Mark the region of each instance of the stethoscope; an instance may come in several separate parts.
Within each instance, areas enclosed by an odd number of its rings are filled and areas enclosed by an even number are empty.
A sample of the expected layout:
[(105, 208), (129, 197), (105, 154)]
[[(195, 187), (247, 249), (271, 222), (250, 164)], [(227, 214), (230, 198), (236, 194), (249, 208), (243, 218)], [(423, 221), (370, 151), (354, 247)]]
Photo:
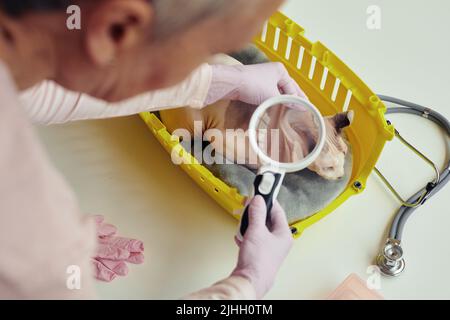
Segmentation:
[[(263, 196), (267, 206), (267, 221), (270, 221), (270, 213), (274, 200), (277, 196), (284, 177), (286, 173), (299, 171), (304, 169), (312, 163), (319, 156), (325, 141), (325, 126), (321, 114), (310, 102), (294, 96), (281, 96), (270, 99), (257, 108), (251, 119), (249, 126), (249, 139), (251, 147), (257, 154), (263, 164), (259, 170), (254, 182), (254, 194)], [(314, 117), (318, 127), (319, 140), (313, 151), (306, 157), (300, 161), (291, 163), (281, 163), (267, 156), (258, 145), (257, 132), (258, 124), (269, 109), (280, 104), (286, 104), (297, 105), (310, 111)], [(388, 238), (380, 253), (376, 259), (376, 263), (381, 273), (387, 276), (398, 276), (404, 271), (406, 266), (403, 249), (401, 245), (403, 232), (407, 221), (415, 211), (436, 194), (450, 181), (450, 143), (447, 148), (448, 162), (444, 170), (440, 172), (436, 165), (395, 130), (395, 136), (405, 145), (433, 168), (436, 174), (434, 180), (429, 182), (420, 190), (407, 200), (403, 200), (399, 194), (379, 170), (375, 167), (375, 172), (395, 195), (402, 205), (396, 214), (391, 225)], [(450, 138), (450, 122), (442, 115), (428, 108), (396, 98), (379, 95), (382, 101), (392, 103), (398, 106), (388, 108), (386, 114), (410, 114), (422, 117), (440, 126)], [(248, 206), (243, 214), (237, 236), (241, 241), (248, 227)]]
[[(375, 168), (376, 173), (400, 201), (402, 205), (396, 214), (391, 225), (387, 241), (376, 259), (376, 263), (382, 274), (393, 277), (399, 275), (404, 271), (406, 266), (403, 249), (401, 245), (403, 233), (406, 223), (414, 211), (439, 192), (450, 181), (450, 143), (447, 148), (448, 162), (444, 170), (441, 173), (435, 164), (401, 136), (396, 129), (395, 134), (397, 138), (417, 155), (431, 166), (432, 166), (436, 173), (435, 179), (427, 184), (409, 199), (405, 201), (401, 197), (379, 170)], [(450, 122), (442, 115), (437, 112), (425, 107), (406, 101), (391, 97), (379, 95), (382, 101), (395, 104), (397, 107), (388, 108), (386, 114), (410, 114), (419, 116), (433, 122), (441, 127), (450, 138)]]
[[(257, 154), (262, 163), (254, 182), (254, 194), (263, 196), (266, 203), (267, 209), (267, 221), (270, 222), (270, 213), (274, 200), (277, 196), (284, 177), (286, 173), (299, 171), (304, 169), (317, 159), (324, 145), (326, 136), (324, 121), (319, 111), (310, 102), (296, 96), (280, 96), (268, 100), (256, 109), (250, 121), (249, 128), (249, 139), (251, 147)], [(310, 154), (300, 161), (289, 163), (278, 162), (267, 155), (259, 146), (257, 137), (259, 125), (269, 109), (283, 104), (296, 105), (311, 112), (316, 122), (319, 136), (318, 142)], [(381, 273), (387, 276), (398, 276), (404, 271), (406, 266), (403, 249), (401, 245), (403, 232), (407, 221), (415, 211), (436, 194), (450, 181), (450, 143), (447, 148), (448, 162), (444, 170), (440, 172), (436, 165), (402, 136), (396, 129), (395, 136), (405, 145), (434, 169), (436, 175), (433, 181), (428, 182), (424, 187), (407, 200), (404, 200), (379, 170), (375, 168), (375, 172), (395, 195), (402, 205), (396, 214), (391, 225), (388, 238), (380, 253), (376, 259), (376, 263)], [(444, 116), (433, 110), (410, 102), (391, 97), (379, 95), (382, 101), (392, 103), (398, 106), (388, 108), (386, 114), (410, 114), (422, 117), (440, 126), (450, 138), (450, 123)], [(242, 216), (237, 236), (241, 241), (248, 227), (248, 206)]]

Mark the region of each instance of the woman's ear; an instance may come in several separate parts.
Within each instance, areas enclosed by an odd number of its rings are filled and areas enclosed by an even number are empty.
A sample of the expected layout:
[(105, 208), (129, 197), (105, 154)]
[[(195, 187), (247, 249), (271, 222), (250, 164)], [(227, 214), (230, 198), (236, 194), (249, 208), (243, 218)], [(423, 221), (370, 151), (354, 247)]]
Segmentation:
[(153, 13), (152, 8), (149, 2), (142, 0), (110, 0), (103, 1), (98, 5), (92, 4), (92, 6), (84, 19), (86, 19), (85, 44), (89, 55), (94, 62), (100, 66), (104, 66), (108, 65), (115, 60), (117, 56), (142, 42), (143, 38), (150, 36), (150, 30), (153, 17)]

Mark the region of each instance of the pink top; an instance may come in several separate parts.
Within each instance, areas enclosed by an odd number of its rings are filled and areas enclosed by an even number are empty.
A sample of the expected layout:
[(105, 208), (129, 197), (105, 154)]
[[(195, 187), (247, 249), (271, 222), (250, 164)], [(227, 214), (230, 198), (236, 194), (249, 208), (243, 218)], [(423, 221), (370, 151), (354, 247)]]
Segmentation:
[(143, 94), (127, 100), (123, 102), (111, 104), (80, 93), (68, 91), (52, 81), (45, 81), (38, 85), (22, 93), (21, 100), (27, 112), (34, 123), (45, 124), (58, 124), (73, 121), (80, 120), (108, 118), (132, 115), (146, 111), (153, 111), (188, 106), (195, 108), (202, 108), (206, 99), (212, 78), (212, 69), (208, 64), (204, 64), (197, 69), (185, 80), (176, 86)]
[[(81, 213), (74, 195), (63, 178), (49, 162), (27, 118), (27, 112), (34, 121), (42, 123), (61, 123), (66, 121), (119, 116), (133, 114), (143, 111), (186, 105), (202, 107), (211, 78), (211, 72), (207, 65), (201, 67), (179, 86), (143, 95), (123, 103), (112, 105), (75, 93), (68, 94), (52, 82), (46, 82), (35, 88), (28, 91), (20, 98), (7, 68), (0, 61), (0, 242), (0, 298), (75, 299), (95, 298), (89, 260), (95, 249), (95, 227)], [(202, 290), (187, 297), (198, 299), (254, 299), (255, 295), (254, 289), (248, 280), (238, 277), (230, 277), (209, 288)], [(81, 271), (81, 289), (71, 289), (70, 282), (71, 266), (78, 266)], [(26, 103), (26, 112), (21, 105), (21, 101)]]

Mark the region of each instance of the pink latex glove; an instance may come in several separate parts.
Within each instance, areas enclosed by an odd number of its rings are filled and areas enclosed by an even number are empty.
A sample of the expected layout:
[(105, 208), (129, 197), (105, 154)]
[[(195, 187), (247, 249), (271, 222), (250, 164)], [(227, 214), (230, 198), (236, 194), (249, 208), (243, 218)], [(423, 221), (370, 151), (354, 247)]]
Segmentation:
[(126, 263), (141, 264), (144, 260), (144, 254), (143, 256), (144, 247), (142, 241), (116, 236), (117, 228), (110, 224), (104, 223), (104, 216), (94, 216), (97, 228), (98, 247), (97, 248), (96, 256), (92, 258), (92, 263), (94, 267), (94, 274), (96, 279), (103, 281), (109, 282), (113, 280), (118, 276), (126, 276), (128, 273), (128, 267)]
[(251, 282), (255, 289), (257, 299), (261, 299), (271, 288), (281, 265), (285, 259), (292, 246), (293, 238), (284, 211), (281, 207), (278, 202), (275, 202), (271, 214), (271, 226), (270, 231), (266, 225), (266, 206), (264, 200), (261, 196), (257, 196), (252, 201), (249, 208), (249, 226), (241, 243), (236, 239), (237, 244), (240, 248), (238, 262), (236, 267), (232, 274), (246, 278)]
[(251, 65), (212, 65), (212, 80), (209, 92), (205, 101), (205, 105), (210, 105), (220, 100), (238, 100), (251, 105), (259, 105), (266, 100), (270, 98), (281, 94), (296, 95), (307, 99), (307, 97), (297, 84), (290, 76), (282, 63), (275, 62), (273, 63), (267, 63)]

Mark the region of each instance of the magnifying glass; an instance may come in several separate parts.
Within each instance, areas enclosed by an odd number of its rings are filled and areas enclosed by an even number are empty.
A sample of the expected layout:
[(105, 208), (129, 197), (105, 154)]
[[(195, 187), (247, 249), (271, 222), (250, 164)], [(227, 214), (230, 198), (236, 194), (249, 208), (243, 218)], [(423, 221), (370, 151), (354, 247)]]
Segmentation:
[[(254, 181), (254, 196), (260, 195), (264, 198), (267, 209), (266, 223), (270, 228), (271, 218), (270, 213), (280, 190), (285, 174), (300, 171), (311, 165), (319, 156), (325, 144), (326, 138), (326, 129), (324, 120), (317, 108), (308, 101), (297, 96), (283, 95), (268, 99), (256, 109), (249, 123), (249, 140), (251, 149), (257, 156), (258, 173)], [(237, 238), (242, 241), (249, 224), (248, 217), (248, 205), (242, 216)]]

